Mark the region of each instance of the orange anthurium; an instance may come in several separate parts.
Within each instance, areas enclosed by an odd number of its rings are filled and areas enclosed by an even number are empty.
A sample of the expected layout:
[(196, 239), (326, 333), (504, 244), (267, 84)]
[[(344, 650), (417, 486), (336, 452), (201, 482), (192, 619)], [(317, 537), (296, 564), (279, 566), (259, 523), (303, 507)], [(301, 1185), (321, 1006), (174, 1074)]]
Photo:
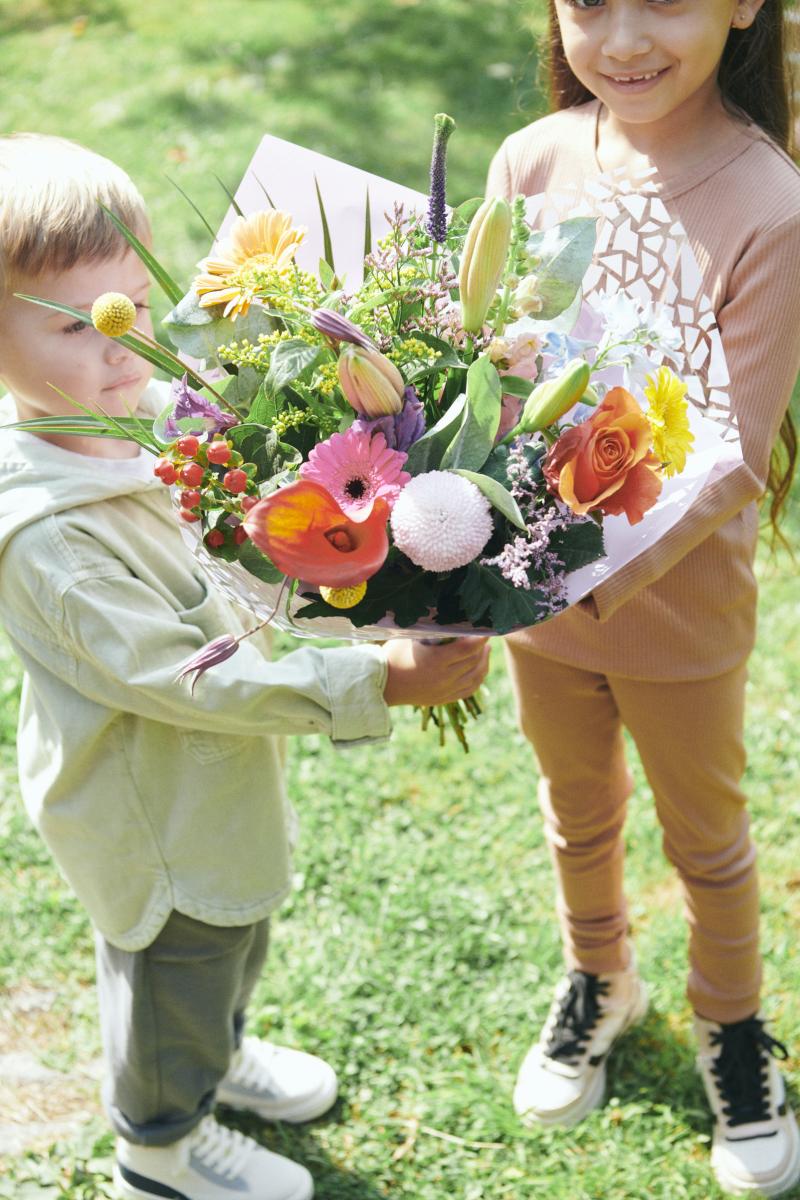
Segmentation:
[(382, 496), (376, 499), (369, 517), (359, 523), (348, 519), (325, 488), (311, 480), (300, 480), (273, 493), (259, 502), (248, 512), (243, 524), (252, 540), (284, 574), (326, 587), (343, 588), (356, 586), (377, 572), (387, 556), (389, 545), (386, 526), (390, 508)]

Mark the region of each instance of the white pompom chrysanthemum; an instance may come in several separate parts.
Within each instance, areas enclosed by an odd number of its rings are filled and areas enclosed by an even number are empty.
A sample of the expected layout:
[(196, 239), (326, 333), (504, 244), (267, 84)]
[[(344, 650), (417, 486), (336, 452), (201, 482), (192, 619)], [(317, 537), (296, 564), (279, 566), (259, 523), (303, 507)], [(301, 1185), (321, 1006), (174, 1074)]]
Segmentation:
[(391, 527), (395, 544), (411, 561), (427, 570), (438, 572), (451, 570), (469, 563), (479, 554), (490, 538), (493, 528), (489, 502), (475, 485), (465, 478), (447, 471), (432, 471), (412, 478), (399, 494), (391, 514)]

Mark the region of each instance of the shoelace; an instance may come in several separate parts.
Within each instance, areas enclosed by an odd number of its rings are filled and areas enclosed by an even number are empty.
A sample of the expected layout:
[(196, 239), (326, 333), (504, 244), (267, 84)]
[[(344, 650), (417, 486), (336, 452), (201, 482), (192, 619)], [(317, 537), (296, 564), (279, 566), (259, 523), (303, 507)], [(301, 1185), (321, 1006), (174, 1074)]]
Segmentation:
[(260, 1088), (265, 1091), (271, 1090), (273, 1086), (273, 1081), (268, 1067), (263, 1060), (263, 1055), (267, 1048), (263, 1044), (260, 1048), (261, 1054), (255, 1052), (247, 1053), (247, 1047), (248, 1039), (244, 1039), (243, 1043), (234, 1055), (227, 1075), (228, 1080), (244, 1087)]
[(710, 1045), (722, 1047), (711, 1069), (724, 1103), (722, 1110), (730, 1127), (769, 1119), (767, 1079), (768, 1065), (767, 1055), (781, 1059), (788, 1058), (788, 1049), (764, 1030), (763, 1021), (755, 1016), (742, 1021), (724, 1025), (710, 1035)]
[(242, 1168), (253, 1149), (253, 1142), (239, 1131), (231, 1130), (219, 1124), (212, 1116), (204, 1118), (193, 1133), (190, 1149), (191, 1156), (199, 1160), (209, 1169), (224, 1177), (234, 1179), (241, 1174)]
[(569, 986), (560, 1001), (545, 1049), (546, 1056), (574, 1065), (584, 1052), (601, 1012), (598, 998), (608, 993), (609, 981), (601, 981), (598, 976), (577, 970), (568, 973)]

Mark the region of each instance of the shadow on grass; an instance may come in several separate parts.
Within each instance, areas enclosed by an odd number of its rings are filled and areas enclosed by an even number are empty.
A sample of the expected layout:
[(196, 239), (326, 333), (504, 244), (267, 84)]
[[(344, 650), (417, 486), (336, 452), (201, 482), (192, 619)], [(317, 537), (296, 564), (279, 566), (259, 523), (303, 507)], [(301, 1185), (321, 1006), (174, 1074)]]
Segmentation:
[(314, 1180), (315, 1194), (321, 1200), (385, 1200), (385, 1193), (366, 1178), (333, 1161), (314, 1136), (315, 1130), (330, 1124), (341, 1124), (344, 1102), (340, 1099), (326, 1115), (313, 1123), (298, 1125), (282, 1123), (272, 1124), (264, 1122), (257, 1117), (222, 1106), (218, 1106), (217, 1113), (224, 1125), (237, 1129), (268, 1149), (303, 1165), (309, 1170)]

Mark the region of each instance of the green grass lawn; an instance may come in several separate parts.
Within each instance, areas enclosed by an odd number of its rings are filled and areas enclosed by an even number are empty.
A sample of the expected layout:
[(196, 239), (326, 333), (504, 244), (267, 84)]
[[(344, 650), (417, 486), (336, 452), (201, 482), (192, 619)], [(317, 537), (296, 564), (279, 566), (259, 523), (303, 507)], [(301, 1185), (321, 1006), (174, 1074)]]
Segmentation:
[[(323, 1200), (546, 1198), (550, 1200), (697, 1200), (718, 1195), (707, 1162), (710, 1125), (693, 1058), (684, 988), (686, 936), (678, 887), (662, 853), (652, 802), (639, 770), (628, 827), (628, 882), (636, 945), (654, 1000), (646, 1022), (626, 1038), (611, 1062), (608, 1105), (571, 1132), (520, 1130), (509, 1103), (514, 1073), (547, 1008), (560, 963), (551, 874), (535, 803), (535, 777), (529, 748), (515, 728), (501, 651), (495, 647), (488, 714), (470, 730), (471, 756), (420, 735), (413, 714), (400, 714), (389, 746), (343, 754), (316, 738), (295, 743), (290, 765), (291, 791), (303, 822), (295, 891), (275, 922), (272, 954), (251, 1011), (254, 1030), (324, 1053), (341, 1073), (341, 1098), (331, 1116), (305, 1129), (241, 1126), (311, 1167)], [(515, 0), (339, 0), (201, 0), (175, 7), (148, 0), (22, 0), (0, 8), (3, 128), (33, 128), (77, 138), (120, 161), (138, 180), (153, 211), (157, 251), (181, 280), (206, 248), (203, 227), (164, 177), (171, 174), (215, 223), (226, 205), (214, 173), (233, 187), (266, 130), (424, 189), (432, 113), (448, 110), (460, 127), (451, 145), (451, 199), (480, 192), (489, 156), (504, 134), (542, 110), (530, 31), (536, 20)], [(110, 1146), (92, 1080), (80, 1072), (98, 1058), (91, 930), (21, 811), (12, 751), (20, 674), (4, 642), (0, 644), (0, 1055), (27, 1048), (66, 1080), (63, 1095), (0, 1083), (0, 1124), (56, 1116), (59, 1103), (79, 1115), (80, 1129), (52, 1145), (37, 1137), (34, 1152), (9, 1155), (0, 1166), (0, 1195), (19, 1200), (86, 1200), (107, 1195)], [(800, 825), (800, 651), (796, 567), (784, 553), (773, 563), (761, 549), (762, 623), (751, 669), (748, 784), (762, 865), (767, 1012), (794, 1055), (786, 1065), (798, 1107), (800, 873), (797, 836)], [(796, 502), (791, 532), (800, 536)]]

